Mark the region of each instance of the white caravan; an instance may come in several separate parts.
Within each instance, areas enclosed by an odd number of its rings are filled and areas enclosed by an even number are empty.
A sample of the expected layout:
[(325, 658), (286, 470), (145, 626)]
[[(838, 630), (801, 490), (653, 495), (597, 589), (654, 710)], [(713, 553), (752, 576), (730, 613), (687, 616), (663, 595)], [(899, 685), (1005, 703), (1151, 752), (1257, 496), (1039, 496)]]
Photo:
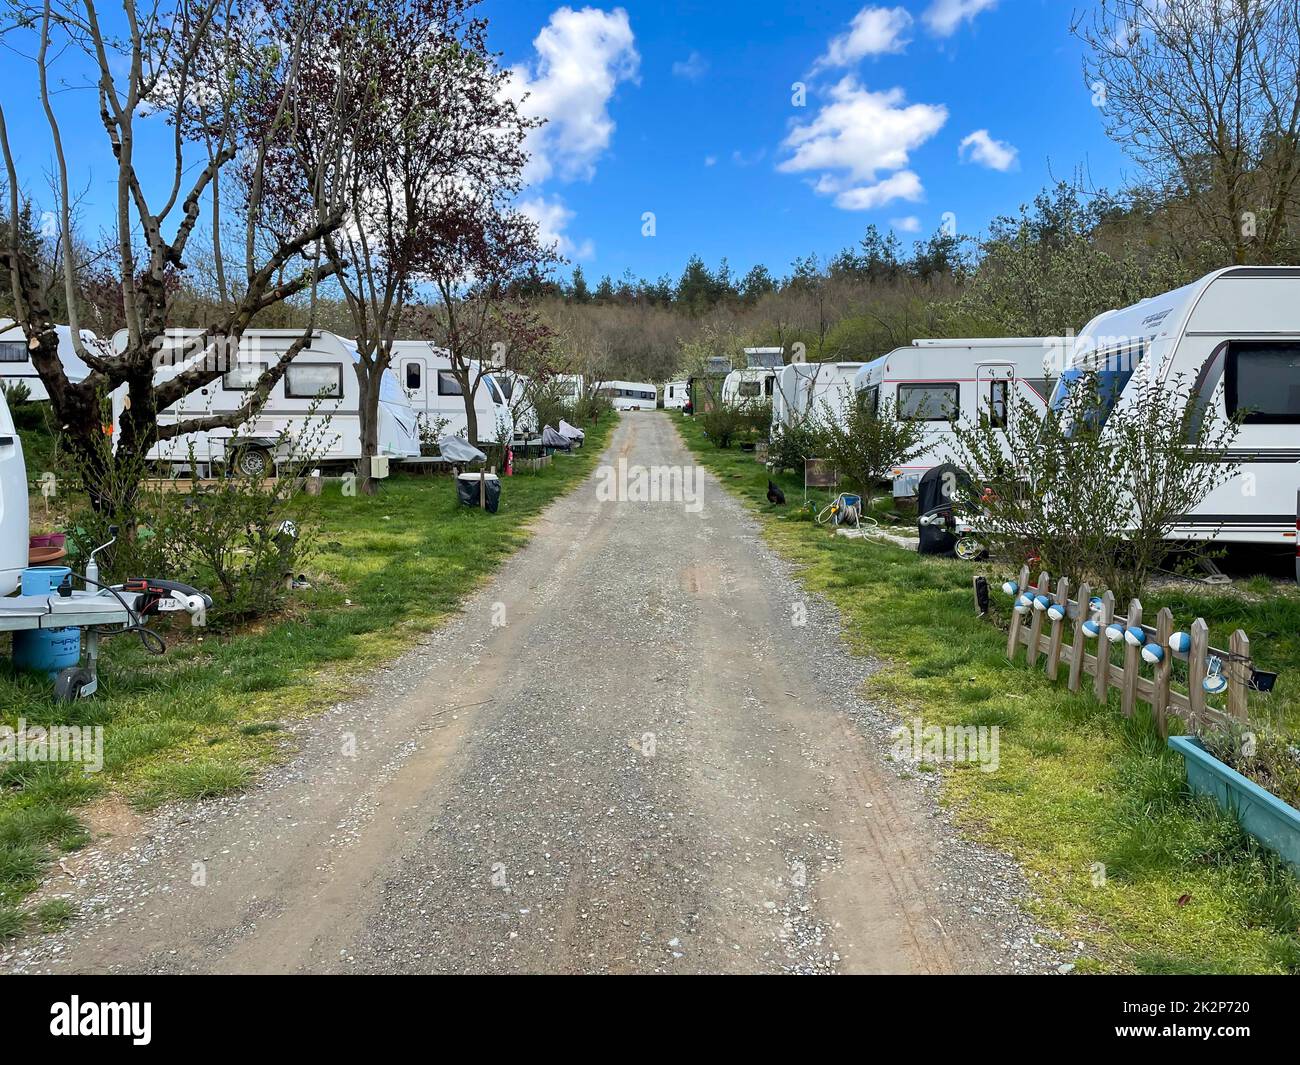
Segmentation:
[(584, 398), (585, 384), (585, 377), (581, 374), (560, 374), (555, 376), (554, 380), (557, 386), (556, 390), (559, 397), (566, 402), (576, 403)]
[(765, 401), (773, 398), (778, 369), (757, 367), (730, 371), (724, 379), (721, 398), (726, 405), (740, 405)]
[(512, 370), (494, 370), (491, 375), (492, 382), (504, 398), (510, 410), (513, 430), (516, 435), (537, 434), (542, 429), (537, 423), (537, 412), (531, 397), (535, 386), (533, 380), (527, 375)]
[(0, 391), (0, 596), (8, 595), (18, 587), (22, 572), (27, 567), (29, 538), (28, 486), (22, 447), (3, 393)]
[[(297, 439), (305, 438), (323, 469), (354, 468), (362, 453), (360, 425), (360, 388), (354, 367), (360, 359), (354, 342), (320, 329), (294, 358), (258, 413), (240, 426), (184, 434), (156, 444), (147, 457), (153, 461), (189, 466), (192, 453), (195, 463), (235, 464), (242, 472), (252, 475), (269, 473), (275, 464), (292, 458)], [(164, 425), (190, 418), (239, 410), (263, 372), (277, 362), (303, 331), (299, 329), (253, 329), (245, 332), (233, 357), (217, 349), (190, 353), (185, 344), (203, 333), (196, 329), (171, 329), (166, 333), (174, 358), (160, 358), (154, 380), (161, 383), (206, 359), (223, 369), (222, 375), (158, 413), (158, 423)], [(419, 441), (415, 412), (390, 372), (382, 378), (378, 424), (378, 455), (396, 458), (419, 456)], [(114, 434), (118, 429), (125, 394), (125, 385), (113, 394)], [(127, 341), (124, 329), (113, 336), (119, 352)], [(318, 430), (328, 416), (328, 428)]]
[(1204, 414), (1220, 424), (1240, 414), (1242, 422), (1228, 456), (1240, 465), (1239, 473), (1211, 493), (1171, 534), (1176, 539), (1283, 545), (1297, 542), (1297, 492), (1300, 488), (1300, 267), (1233, 267), (1216, 271), (1191, 284), (1124, 309), (1101, 314), (1087, 325), (1068, 351), (1053, 403), (1059, 402), (1069, 382), (1088, 370), (1097, 372), (1111, 408), (1106, 422), (1121, 420), (1147, 381), (1194, 395)]
[[(437, 430), (439, 436), (467, 436), (468, 424), (462, 388), (453, 371), (450, 353), (424, 340), (396, 341), (393, 346), (392, 365), (413, 406), (430, 428)], [(474, 406), (479, 444), (510, 441), (515, 430), (507, 399), (490, 373), (484, 373), (475, 390)], [(478, 363), (471, 361), (469, 367), (471, 381), (478, 377)]]
[(689, 382), (685, 380), (668, 381), (663, 388), (663, 404), (665, 409), (682, 409), (689, 400)]
[(821, 424), (827, 418), (827, 408), (833, 414), (840, 409), (845, 399), (853, 395), (855, 376), (864, 364), (860, 362), (826, 362), (822, 363), (793, 363), (784, 367), (777, 376), (773, 394), (772, 432), (805, 424)]
[[(49, 400), (49, 395), (31, 359), (27, 340), (22, 328), (9, 319), (0, 319), (0, 378), (8, 388), (20, 383), (26, 385), (31, 399), (37, 401)], [(61, 325), (56, 327), (59, 338), (59, 355), (65, 375), (70, 382), (76, 383), (85, 379), (91, 371), (77, 355), (73, 344), (70, 326)], [(93, 350), (98, 341), (94, 333), (84, 329), (80, 331), (83, 344)]]
[(607, 381), (601, 383), (598, 389), (599, 394), (609, 397), (615, 409), (624, 411), (635, 410), (654, 410), (657, 406), (657, 393), (656, 386), (647, 382)]
[(921, 452), (909, 462), (892, 471), (895, 498), (915, 496), (920, 478), (934, 466), (958, 460), (953, 422), (959, 420), (973, 421), (982, 415), (1003, 426), (1017, 412), (1019, 400), (1027, 400), (1041, 417), (1046, 412), (1049, 389), (1044, 373), (1044, 354), (1061, 343), (1054, 338), (1002, 338), (994, 339), (916, 339), (911, 346), (898, 348), (863, 366), (855, 376), (855, 390), (865, 393), (868, 406), (877, 411), (888, 400), (894, 416), (925, 422)]

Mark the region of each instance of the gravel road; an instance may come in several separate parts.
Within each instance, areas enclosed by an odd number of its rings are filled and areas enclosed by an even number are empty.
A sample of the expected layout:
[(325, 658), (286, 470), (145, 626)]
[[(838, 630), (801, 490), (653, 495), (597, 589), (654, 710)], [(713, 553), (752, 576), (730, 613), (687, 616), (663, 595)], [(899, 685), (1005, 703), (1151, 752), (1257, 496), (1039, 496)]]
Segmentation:
[[(83, 914), (65, 933), (18, 940), (0, 959), (5, 971), (150, 972), (944, 972), (1054, 970), (1062, 960), (1040, 945), (1021, 907), (1027, 888), (1010, 860), (957, 838), (923, 774), (909, 779), (887, 760), (889, 711), (869, 702), (871, 662), (847, 654), (833, 609), (802, 591), (741, 506), (702, 471), (700, 504), (606, 500), (599, 472), (541, 517), (533, 540), (446, 626), (366, 682), (366, 694), (292, 726), (295, 754), (245, 795), (138, 816), (109, 804), (91, 811), (97, 844), (65, 860), (41, 896), (70, 898)], [(666, 414), (624, 415), (603, 462), (694, 468)]]

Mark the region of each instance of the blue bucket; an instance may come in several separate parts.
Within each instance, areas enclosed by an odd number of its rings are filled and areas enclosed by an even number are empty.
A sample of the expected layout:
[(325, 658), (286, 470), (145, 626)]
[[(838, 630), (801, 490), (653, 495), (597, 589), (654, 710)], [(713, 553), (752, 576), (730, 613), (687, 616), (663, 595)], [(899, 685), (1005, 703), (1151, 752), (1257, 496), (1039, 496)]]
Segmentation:
[(21, 594), (37, 596), (55, 594), (59, 586), (71, 572), (70, 568), (62, 566), (37, 566), (24, 569), (21, 578)]

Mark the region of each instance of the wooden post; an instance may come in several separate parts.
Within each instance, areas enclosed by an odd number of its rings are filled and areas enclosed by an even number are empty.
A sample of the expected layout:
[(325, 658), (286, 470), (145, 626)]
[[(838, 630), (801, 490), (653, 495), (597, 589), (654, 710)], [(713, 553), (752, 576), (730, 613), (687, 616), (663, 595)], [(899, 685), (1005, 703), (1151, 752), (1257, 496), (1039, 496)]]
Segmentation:
[[(1051, 621), (1050, 641), (1047, 655), (1046, 672), (1049, 679), (1056, 680), (1058, 672), (1065, 621)], [(1068, 614), (1069, 596), (1069, 580), (1063, 577), (1058, 582), (1055, 598), (1055, 602), (1065, 608)]]
[(1105, 636), (1105, 629), (1114, 618), (1114, 597), (1112, 591), (1104, 592), (1101, 616), (1099, 623), (1101, 629), (1095, 663), (1094, 688), (1094, 695), (1097, 701), (1103, 704), (1107, 702), (1109, 686), (1110, 645)]
[[(1045, 612), (1032, 608), (1033, 619), (1031, 623), (1026, 659), (1028, 665), (1032, 667), (1036, 663), (1039, 651), (1039, 639), (1041, 634)], [(1049, 576), (1044, 570), (1040, 574), (1036, 589), (1036, 595), (1046, 595), (1049, 587)]]
[[(1014, 661), (1018, 649), (1019, 637), (1024, 615), (1017, 611), (1013, 610), (1006, 653), (1009, 660)], [(1028, 590), (1029, 571), (1027, 566), (1022, 566), (1018, 578), (1017, 584), (1018, 588), (1017, 597)]]
[[(1132, 645), (1126, 639), (1124, 643), (1124, 663), (1123, 684), (1121, 696), (1121, 712), (1126, 717), (1131, 717), (1135, 708), (1137, 685), (1140, 663), (1140, 648)], [(1130, 603), (1126, 621), (1126, 629), (1130, 627), (1141, 627), (1142, 605), (1135, 597)]]
[(1090, 585), (1084, 582), (1077, 591), (1078, 601), (1072, 637), (1071, 659), (1068, 683), (1069, 690), (1076, 692), (1080, 689), (1082, 673), (1088, 642), (1082, 631), (1083, 622), (1090, 616)]
[(1156, 641), (1164, 650), (1164, 656), (1155, 669), (1152, 706), (1156, 724), (1161, 738), (1168, 738), (1167, 720), (1172, 664), (1172, 653), (1169, 649), (1169, 641), (1173, 631), (1173, 614), (1166, 606), (1157, 613)]
[(1243, 723), (1247, 722), (1247, 696), (1251, 673), (1250, 660), (1250, 640), (1243, 630), (1239, 629), (1232, 634), (1229, 645), (1230, 661), (1227, 665), (1228, 691), (1228, 713), (1235, 721)]
[(1191, 643), (1188, 661), (1188, 680), (1191, 721), (1187, 723), (1193, 732), (1199, 732), (1206, 722), (1206, 694), (1202, 685), (1207, 669), (1208, 643), (1208, 628), (1203, 619), (1197, 618), (1190, 629)]
[(481, 469), (480, 472), (480, 480), (479, 484), (480, 488), (480, 509), (486, 509), (485, 471)]

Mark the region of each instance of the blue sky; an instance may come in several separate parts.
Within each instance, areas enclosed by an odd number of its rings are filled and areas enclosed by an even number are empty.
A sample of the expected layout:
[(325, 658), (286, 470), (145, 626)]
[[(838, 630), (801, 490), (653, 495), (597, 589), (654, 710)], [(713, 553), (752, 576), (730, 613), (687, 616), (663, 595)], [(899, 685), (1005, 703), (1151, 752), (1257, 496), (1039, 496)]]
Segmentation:
[[(950, 211), (962, 233), (980, 232), (995, 215), (1012, 211), (1049, 181), (1085, 166), (1096, 184), (1115, 184), (1125, 174), (1124, 158), (1105, 135), (1080, 69), (1080, 49), (1069, 33), (1072, 5), (1065, 0), (910, 0), (876, 5), (719, 0), (553, 8), (517, 0), (487, 0), (494, 45), (535, 92), (535, 106), (554, 123), (537, 147), (546, 171), (530, 188), (529, 202), (591, 279), (629, 269), (642, 277), (677, 272), (692, 252), (715, 264), (724, 255), (738, 272), (762, 261), (779, 274), (798, 255), (831, 253), (859, 238), (867, 224), (894, 225), (904, 242), (932, 233)], [(791, 105), (795, 81), (808, 86), (803, 108)], [(655, 214), (655, 236), (642, 237), (642, 214)]]
[[(738, 274), (761, 262), (780, 275), (797, 256), (830, 254), (860, 238), (867, 225), (894, 226), (905, 243), (933, 232), (950, 211), (962, 233), (978, 233), (999, 213), (1012, 212), (1045, 184), (1086, 164), (1092, 182), (1114, 186), (1125, 174), (1123, 155), (1106, 137), (1081, 72), (1079, 47), (1069, 34), (1069, 0), (908, 0), (879, 4), (716, 0), (591, 6), (484, 0), (491, 38), (532, 110), (550, 120), (531, 145), (534, 157), (523, 202), (593, 282), (601, 275), (676, 276), (694, 252), (712, 266), (725, 256)], [(57, 97), (86, 227), (97, 228), (110, 217), (112, 167), (91, 90), (65, 88)], [(16, 61), (0, 90), (26, 190), (47, 205), (51, 152), (30, 66)], [(159, 121), (139, 149), (161, 153), (159, 174), (167, 174), (169, 140)], [(647, 211), (654, 215), (654, 236), (642, 236)], [(795, 82), (805, 86), (802, 106), (795, 106)]]

